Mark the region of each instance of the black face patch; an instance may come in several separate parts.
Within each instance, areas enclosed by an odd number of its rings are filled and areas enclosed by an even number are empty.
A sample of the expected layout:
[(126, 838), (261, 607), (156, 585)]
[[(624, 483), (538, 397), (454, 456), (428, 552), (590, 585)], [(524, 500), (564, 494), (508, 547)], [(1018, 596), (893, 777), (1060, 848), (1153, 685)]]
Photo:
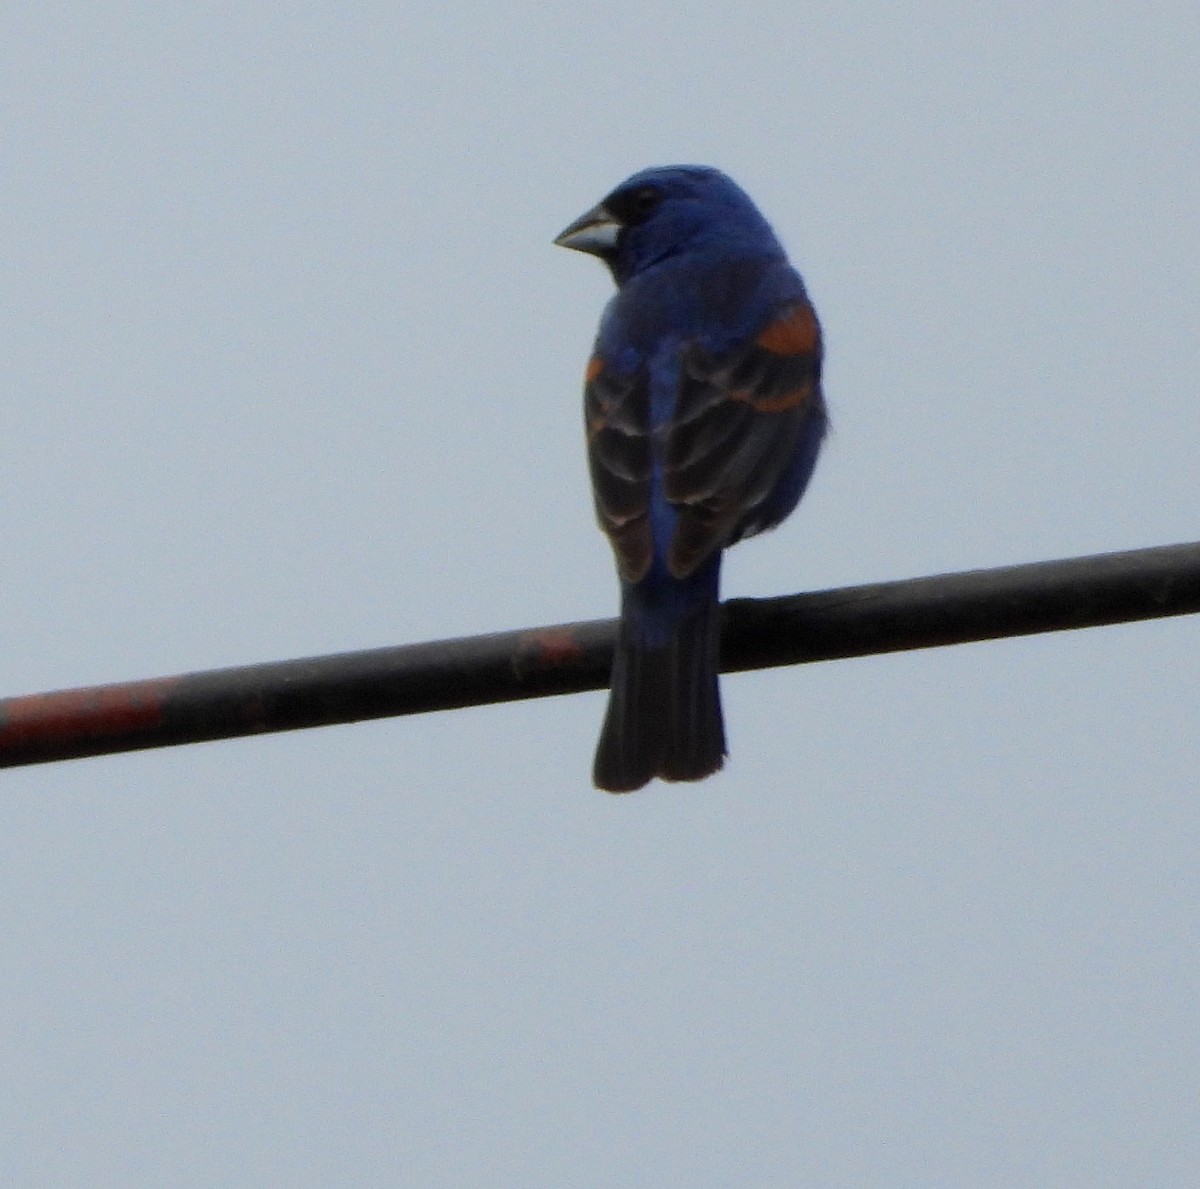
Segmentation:
[(625, 227), (635, 226), (644, 221), (660, 203), (664, 196), (658, 187), (651, 185), (641, 185), (627, 189), (619, 189), (604, 200), (604, 205)]

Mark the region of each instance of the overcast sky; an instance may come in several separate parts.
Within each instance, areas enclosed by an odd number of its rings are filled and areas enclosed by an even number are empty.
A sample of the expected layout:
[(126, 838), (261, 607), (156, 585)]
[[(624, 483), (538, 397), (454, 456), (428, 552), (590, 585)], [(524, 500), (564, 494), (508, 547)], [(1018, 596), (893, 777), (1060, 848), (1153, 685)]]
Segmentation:
[[(770, 594), (1200, 539), (1200, 6), (1176, 3), (673, 4), (133, 3), (45, 1), (0, 14), (3, 433), (0, 437), (0, 694), (16, 693), (614, 615), (612, 554), (592, 520), (579, 410), (582, 369), (610, 280), (598, 264), (550, 245), (558, 231), (635, 168), (684, 160), (720, 165), (756, 198), (805, 276), (826, 328), (832, 435), (808, 495), (787, 526), (731, 552), (725, 594)], [(9, 771), (0, 776), (0, 1183), (24, 1186), (1192, 1186), (1200, 1170), (1200, 692), (1200, 621), (1183, 619), (726, 677), (730, 765), (709, 782), (612, 799), (589, 787), (601, 694)]]

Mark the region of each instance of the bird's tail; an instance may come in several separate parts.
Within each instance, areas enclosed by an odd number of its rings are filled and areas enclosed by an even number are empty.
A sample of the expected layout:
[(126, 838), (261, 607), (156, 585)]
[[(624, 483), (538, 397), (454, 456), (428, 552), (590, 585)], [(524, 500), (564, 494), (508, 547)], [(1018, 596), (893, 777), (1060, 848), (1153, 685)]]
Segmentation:
[(613, 792), (634, 791), (656, 776), (669, 781), (701, 780), (721, 768), (726, 751), (719, 687), (720, 609), (714, 580), (710, 592), (651, 631), (636, 588), (626, 588), (611, 677), (611, 692), (595, 758), (594, 781), (599, 788)]

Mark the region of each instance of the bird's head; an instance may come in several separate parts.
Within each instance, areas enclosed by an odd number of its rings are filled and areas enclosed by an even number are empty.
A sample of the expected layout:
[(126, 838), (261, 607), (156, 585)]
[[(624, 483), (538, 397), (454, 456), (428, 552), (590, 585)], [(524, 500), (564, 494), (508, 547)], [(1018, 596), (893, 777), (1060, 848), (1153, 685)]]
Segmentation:
[(654, 167), (632, 175), (556, 237), (555, 244), (597, 256), (608, 265), (618, 286), (669, 257), (712, 248), (751, 255), (783, 254), (769, 226), (745, 192), (725, 174), (711, 167), (692, 165)]

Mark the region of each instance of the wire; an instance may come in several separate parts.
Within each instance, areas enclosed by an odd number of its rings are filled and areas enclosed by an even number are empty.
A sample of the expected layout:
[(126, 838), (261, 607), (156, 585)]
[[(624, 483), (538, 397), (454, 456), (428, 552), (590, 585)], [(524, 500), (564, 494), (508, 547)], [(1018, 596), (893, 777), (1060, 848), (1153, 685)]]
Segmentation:
[[(254, 665), (0, 700), (0, 768), (592, 690), (607, 685), (616, 621), (603, 620)], [(723, 608), (722, 669), (741, 671), (1200, 612), (1200, 542), (763, 599), (728, 601)]]

